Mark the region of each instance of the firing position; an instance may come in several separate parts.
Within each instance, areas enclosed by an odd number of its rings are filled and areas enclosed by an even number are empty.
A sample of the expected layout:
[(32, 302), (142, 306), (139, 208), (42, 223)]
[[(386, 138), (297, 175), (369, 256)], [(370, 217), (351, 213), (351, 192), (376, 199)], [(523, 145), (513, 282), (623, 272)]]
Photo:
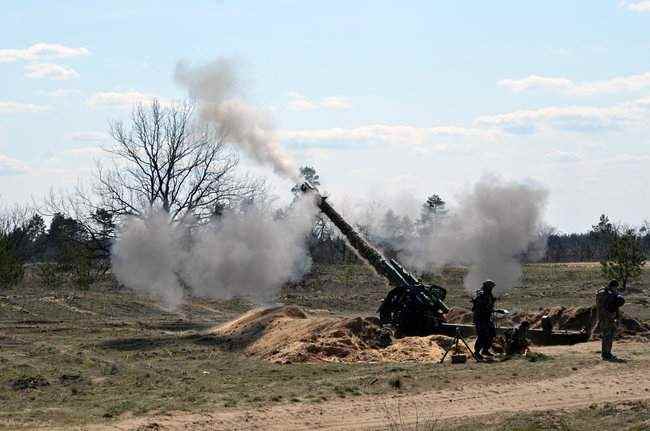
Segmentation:
[(603, 360), (614, 361), (618, 358), (611, 352), (615, 335), (620, 317), (620, 308), (625, 302), (624, 298), (619, 294), (618, 290), (619, 284), (617, 280), (613, 280), (608, 283), (607, 287), (598, 291), (596, 297), (597, 324), (600, 328), (602, 341), (601, 354)]
[(492, 293), (493, 289), (496, 285), (492, 280), (486, 280), (481, 287), (476, 293), (472, 301), (473, 321), (475, 326), (477, 337), (474, 348), (476, 357), (479, 360), (483, 359), (483, 355), (488, 356), (493, 356), (489, 349), (491, 348), (494, 339), (496, 335), (496, 328), (493, 316), (495, 304), (495, 298)]

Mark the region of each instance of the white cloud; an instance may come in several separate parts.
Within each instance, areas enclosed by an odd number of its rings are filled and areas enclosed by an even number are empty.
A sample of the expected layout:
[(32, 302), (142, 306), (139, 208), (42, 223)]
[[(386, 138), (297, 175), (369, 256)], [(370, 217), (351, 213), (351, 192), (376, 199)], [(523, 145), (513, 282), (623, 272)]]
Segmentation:
[(298, 111), (305, 111), (314, 110), (319, 108), (318, 104), (306, 99), (297, 99), (290, 100), (287, 107), (291, 110)]
[(81, 91), (76, 89), (58, 89), (51, 91), (43, 93), (41, 93), (51, 97), (60, 98), (68, 97), (81, 94)]
[(106, 141), (108, 137), (106, 133), (100, 132), (73, 132), (75, 133), (70, 133), (66, 135), (67, 139), (80, 142), (94, 142), (96, 143)]
[(483, 130), (475, 128), (468, 128), (455, 126), (419, 127), (400, 125), (384, 125), (379, 124), (350, 128), (309, 129), (305, 130), (287, 130), (279, 132), (280, 140), (298, 143), (341, 142), (378, 142), (419, 145), (434, 137), (474, 137), (491, 140), (497, 139), (501, 134), (493, 130)]
[(319, 103), (323, 108), (336, 110), (340, 110), (351, 109), (352, 105), (348, 98), (341, 97), (326, 97)]
[(506, 88), (516, 93), (536, 89), (560, 89), (564, 90), (573, 86), (574, 84), (571, 80), (564, 78), (545, 77), (536, 75), (531, 75), (525, 78), (517, 80), (513, 79), (505, 79), (498, 82), (499, 86)]
[(479, 127), (495, 127), (512, 133), (523, 134), (532, 133), (540, 129), (552, 129), (579, 132), (586, 132), (607, 129), (619, 129), (642, 126), (648, 123), (650, 116), (650, 98), (647, 98), (606, 107), (580, 106), (558, 107), (551, 107), (529, 110), (521, 110), (503, 114), (483, 116), (479, 117), (475, 120), (475, 125)]
[(311, 100), (302, 94), (296, 92), (292, 92), (288, 94), (291, 99), (288, 104), (288, 109), (295, 111), (309, 111), (318, 109), (341, 110), (351, 109), (352, 105), (349, 99), (344, 97), (338, 96), (325, 97), (319, 101), (315, 101)]
[(8, 101), (0, 101), (0, 114), (27, 113), (33, 113), (42, 112), (50, 110), (50, 106), (39, 105), (24, 103)]
[(630, 3), (624, 2), (622, 2), (622, 6), (631, 11), (638, 12), (650, 12), (650, 1), (648, 0), (641, 0), (643, 1), (638, 1)]
[(101, 156), (106, 155), (105, 150), (100, 147), (81, 147), (68, 149), (61, 152), (61, 155), (65, 156), (88, 157), (97, 157)]
[(577, 162), (583, 159), (577, 154), (572, 152), (568, 152), (557, 150), (553, 150), (545, 155), (545, 159), (550, 162), (561, 163), (568, 163)]
[(25, 65), (26, 77), (36, 79), (40, 79), (47, 78), (55, 80), (66, 80), (80, 77), (79, 73), (70, 67), (49, 63), (36, 63)]
[(129, 108), (137, 104), (148, 104), (157, 98), (161, 104), (166, 105), (172, 103), (169, 101), (158, 97), (154, 95), (142, 93), (134, 91), (130, 91), (126, 92), (97, 92), (92, 95), (87, 102), (90, 107), (97, 108), (103, 107), (124, 108)]
[(16, 159), (7, 156), (0, 153), (0, 176), (10, 176), (26, 174), (30, 173), (31, 171), (30, 167), (24, 163)]
[(86, 48), (81, 47), (75, 48), (59, 44), (37, 43), (25, 49), (0, 49), (0, 63), (7, 62), (15, 62), (20, 60), (29, 61), (39, 61), (47, 59), (58, 59), (89, 55), (90, 51)]
[(640, 164), (647, 165), (650, 161), (650, 154), (637, 154), (621, 153), (623, 154), (618, 154), (610, 158), (601, 161), (603, 164), (611, 166), (616, 165), (629, 165)]
[(622, 92), (631, 92), (638, 91), (650, 88), (650, 71), (646, 73), (626, 76), (616, 77), (601, 81), (577, 83), (567, 78), (559, 77), (548, 77), (533, 75), (520, 79), (505, 79), (498, 82), (498, 85), (516, 93), (533, 90), (551, 90), (570, 95), (577, 96), (589, 96), (599, 94), (610, 94)]

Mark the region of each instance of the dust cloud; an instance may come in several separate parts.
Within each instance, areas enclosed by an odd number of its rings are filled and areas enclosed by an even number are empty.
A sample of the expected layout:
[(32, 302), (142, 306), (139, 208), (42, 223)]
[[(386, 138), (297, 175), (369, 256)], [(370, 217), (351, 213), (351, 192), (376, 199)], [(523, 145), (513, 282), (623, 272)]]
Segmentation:
[(246, 297), (258, 303), (267, 303), (274, 300), (282, 284), (288, 280), (300, 278), (310, 269), (311, 262), (306, 247), (306, 239), (317, 210), (311, 199), (303, 199), (296, 202), (288, 212), (281, 217), (255, 207), (229, 212), (207, 224), (198, 227), (192, 222), (171, 223), (167, 214), (160, 210), (153, 210), (144, 218), (129, 217), (122, 225), (112, 253), (113, 273), (119, 282), (139, 292), (154, 295), (169, 309), (177, 309), (187, 295), (223, 299)]
[(465, 288), (470, 292), (479, 288), (483, 280), (490, 278), (497, 283), (496, 293), (503, 293), (516, 285), (519, 281), (522, 273), (521, 258), (525, 252), (530, 257), (541, 257), (544, 252), (545, 239), (539, 235), (544, 225), (543, 217), (548, 195), (547, 190), (538, 185), (507, 181), (495, 176), (485, 176), (474, 185), (472, 189), (460, 195), (457, 207), (452, 209), (449, 214), (436, 221), (431, 231), (405, 244), (402, 254), (408, 264), (422, 270), (430, 269), (430, 265), (463, 264), (469, 266), (469, 271), (464, 281)]

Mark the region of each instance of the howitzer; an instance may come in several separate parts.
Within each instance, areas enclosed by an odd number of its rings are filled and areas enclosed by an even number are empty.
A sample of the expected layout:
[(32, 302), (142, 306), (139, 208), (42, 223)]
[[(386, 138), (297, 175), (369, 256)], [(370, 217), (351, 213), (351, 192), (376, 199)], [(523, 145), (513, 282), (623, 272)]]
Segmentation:
[[(456, 334), (467, 336), (476, 334), (474, 325), (446, 324), (445, 314), (450, 310), (444, 302), (447, 292), (442, 286), (425, 284), (405, 269), (394, 259), (388, 259), (357, 232), (329, 203), (326, 197), (322, 196), (318, 189), (305, 181), (300, 187), (303, 193), (313, 195), (316, 204), (345, 237), (353, 250), (378, 273), (387, 279), (392, 288), (382, 302), (378, 310), (382, 325), (392, 325), (397, 336), (422, 336), (436, 334), (452, 336)], [(587, 341), (590, 335), (588, 331), (552, 331), (552, 325), (543, 329), (530, 329), (528, 332), (532, 341), (537, 344), (571, 344)], [(502, 328), (496, 328), (499, 335), (514, 328)]]
[(350, 245), (362, 259), (372, 266), (380, 275), (384, 276), (393, 287), (381, 304), (378, 310), (381, 323), (385, 325), (392, 325), (399, 335), (428, 335), (436, 332), (436, 328), (444, 322), (444, 316), (449, 310), (444, 301), (447, 291), (441, 286), (424, 284), (412, 274), (406, 270), (394, 259), (388, 259), (366, 241), (329, 203), (326, 198), (321, 195), (317, 189), (307, 182), (301, 185), (301, 192), (313, 194), (318, 207), (325, 214), (347, 239)]

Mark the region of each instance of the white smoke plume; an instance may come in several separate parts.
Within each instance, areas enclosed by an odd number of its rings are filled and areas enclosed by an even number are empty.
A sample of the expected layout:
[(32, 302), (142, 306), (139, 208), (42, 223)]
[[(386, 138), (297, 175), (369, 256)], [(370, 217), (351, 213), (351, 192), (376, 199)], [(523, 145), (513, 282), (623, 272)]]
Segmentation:
[(159, 210), (153, 210), (143, 218), (130, 217), (121, 225), (119, 235), (112, 248), (111, 259), (113, 274), (119, 282), (139, 292), (155, 294), (167, 308), (174, 308), (182, 302), (183, 292), (178, 279), (184, 257), (182, 250), (179, 246), (183, 237), (183, 226), (171, 224), (168, 214)]
[(234, 63), (222, 57), (210, 63), (202, 66), (193, 67), (181, 61), (177, 64), (175, 75), (176, 82), (187, 89), (189, 96), (199, 104), (200, 115), (203, 120), (214, 124), (227, 134), (227, 141), (235, 145), (258, 163), (271, 166), (277, 174), (294, 180), (298, 179), (296, 166), (290, 156), (282, 151), (269, 115), (262, 110), (243, 101), (239, 92), (239, 84)]
[(164, 211), (154, 210), (144, 218), (130, 218), (123, 224), (112, 252), (113, 273), (119, 282), (140, 292), (157, 296), (168, 308), (173, 309), (182, 303), (186, 294), (219, 299), (227, 299), (244, 296), (260, 304), (274, 300), (282, 284), (288, 280), (301, 277), (310, 267), (311, 262), (306, 249), (306, 238), (317, 210), (311, 199), (300, 200), (283, 218), (274, 217), (270, 212), (253, 207), (237, 213), (227, 212), (219, 219), (201, 227), (191, 227), (191, 223), (172, 224)]
[(496, 293), (501, 293), (515, 286), (522, 275), (520, 255), (533, 249), (543, 253), (543, 246), (540, 246), (540, 233), (543, 226), (543, 214), (546, 206), (548, 191), (540, 186), (515, 182), (508, 182), (494, 176), (485, 176), (469, 191), (459, 197), (458, 207), (436, 223), (432, 232), (407, 244), (405, 254), (408, 263), (421, 270), (430, 269), (430, 265), (465, 264), (469, 266), (469, 271), (464, 281), (465, 288), (470, 292), (479, 288), (483, 280), (490, 278), (497, 283)]

